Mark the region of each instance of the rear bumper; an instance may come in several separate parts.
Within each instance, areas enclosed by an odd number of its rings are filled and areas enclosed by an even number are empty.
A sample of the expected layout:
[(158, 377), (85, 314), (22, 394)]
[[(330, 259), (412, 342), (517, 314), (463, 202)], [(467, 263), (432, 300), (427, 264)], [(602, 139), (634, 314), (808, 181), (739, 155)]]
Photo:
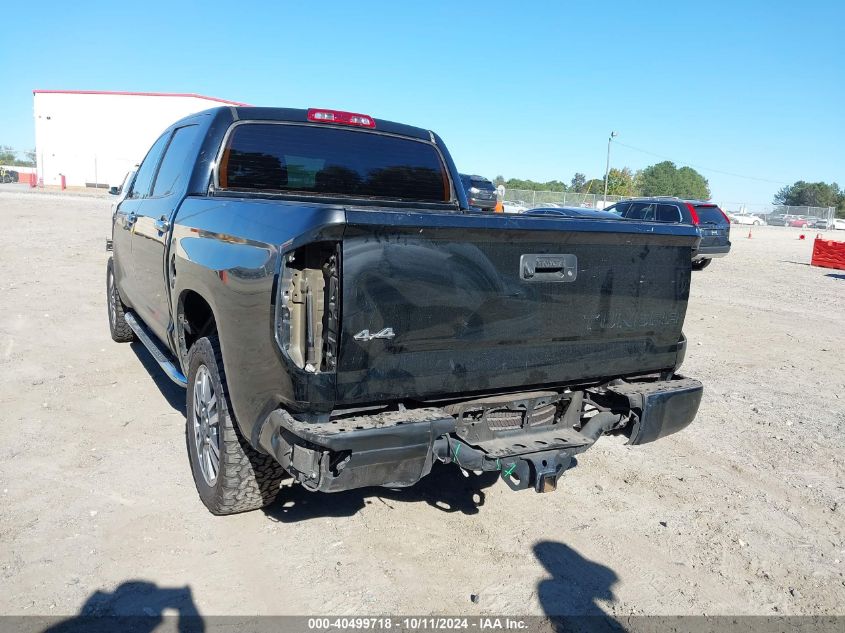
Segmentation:
[(275, 458), (291, 475), (308, 489), (329, 492), (372, 486), (405, 487), (413, 485), (430, 472), (434, 461), (454, 462), (470, 470), (500, 471), (507, 484), (514, 489), (533, 487), (541, 492), (555, 489), (558, 479), (571, 464), (573, 456), (588, 449), (603, 432), (620, 431), (628, 435), (630, 444), (648, 443), (683, 429), (692, 422), (701, 400), (702, 386), (699, 381), (677, 377), (669, 380), (616, 381), (589, 396), (595, 400), (606, 400), (610, 410), (590, 418), (580, 418), (583, 392), (576, 392), (568, 406), (578, 406), (575, 414), (563, 413), (555, 424), (512, 430), (477, 442), (479, 421), (475, 419), (468, 428), (461, 415), (454, 416), (439, 408), (427, 408), (348, 417), (328, 422), (314, 423), (298, 421), (282, 409), (275, 410), (266, 419), (259, 438), (260, 447)]
[(635, 445), (649, 443), (684, 429), (692, 422), (698, 410), (703, 393), (703, 386), (698, 380), (676, 377), (668, 381), (656, 381), (652, 383), (628, 383), (613, 387), (613, 392), (627, 399), (632, 415), (632, 424), (627, 430), (630, 434), (628, 443)]
[(409, 411), (402, 415), (396, 413), (356, 417), (334, 422), (312, 423), (298, 421), (280, 408), (270, 414), (262, 429), (259, 444), (308, 489), (333, 492), (370, 486), (405, 487), (412, 485), (430, 472), (433, 462), (433, 445), (437, 438), (455, 431), (455, 419), (447, 414), (430, 409)]
[(704, 259), (718, 258), (726, 256), (730, 252), (731, 244), (729, 243), (724, 245), (710, 246), (700, 246), (693, 255), (693, 261)]

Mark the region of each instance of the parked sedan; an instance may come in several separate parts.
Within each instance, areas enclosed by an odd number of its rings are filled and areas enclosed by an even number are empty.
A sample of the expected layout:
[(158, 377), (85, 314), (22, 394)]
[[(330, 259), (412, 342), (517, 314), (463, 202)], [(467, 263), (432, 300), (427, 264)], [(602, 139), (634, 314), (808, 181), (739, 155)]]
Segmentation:
[(787, 225), (791, 227), (805, 228), (809, 227), (812, 220), (804, 216), (791, 216), (787, 221)]
[(749, 225), (758, 226), (765, 225), (767, 222), (758, 216), (746, 213), (736, 213), (732, 214), (728, 214), (732, 223), (743, 225)]
[(528, 216), (547, 216), (586, 219), (594, 219), (619, 221), (623, 218), (619, 215), (611, 212), (585, 208), (576, 207), (550, 206), (536, 207), (523, 213)]
[(832, 219), (832, 225), (829, 227), (836, 230), (845, 230), (845, 219), (834, 219), (833, 221)]
[(526, 212), (527, 208), (524, 202), (520, 201), (503, 201), (503, 212), (513, 214), (520, 214)]

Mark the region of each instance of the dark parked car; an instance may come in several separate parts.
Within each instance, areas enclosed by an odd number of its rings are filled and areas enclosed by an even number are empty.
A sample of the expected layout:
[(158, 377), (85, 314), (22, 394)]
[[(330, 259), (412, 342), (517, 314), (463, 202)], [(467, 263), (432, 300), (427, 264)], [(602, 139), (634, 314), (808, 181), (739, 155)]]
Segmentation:
[(812, 227), (816, 220), (816, 218), (812, 218), (802, 215), (776, 214), (772, 214), (767, 219), (767, 223), (771, 226), (785, 226), (803, 228)]
[(460, 180), (465, 190), (469, 205), (487, 211), (492, 211), (496, 208), (497, 194), (496, 188), (492, 182), (482, 176), (472, 175), (460, 174)]
[(617, 214), (611, 212), (579, 207), (536, 207), (523, 213), (527, 216), (543, 216), (591, 219), (620, 221), (621, 217)]
[(15, 170), (8, 169), (4, 167), (0, 167), (0, 182), (5, 183), (17, 183), (19, 180), (19, 172)]
[(610, 206), (607, 210), (627, 219), (653, 222), (691, 224), (698, 228), (701, 238), (699, 246), (692, 254), (692, 269), (701, 270), (709, 265), (713, 258), (726, 256), (730, 250), (730, 221), (726, 214), (714, 203), (694, 200), (684, 200), (677, 198), (656, 197), (654, 198), (640, 198), (622, 201)]
[(221, 107), (187, 117), (169, 127), (154, 144), (115, 206), (106, 276), (109, 328), (115, 342), (141, 341), (172, 381), (187, 388), (187, 451), (198, 494), (211, 513), (226, 514), (259, 508), (274, 500), (285, 472), (310, 491), (332, 492), (367, 486), (409, 487), (429, 473), (435, 461), (454, 463), (467, 470), (497, 472), (512, 489), (553, 490), (564, 472), (604, 433), (622, 434), (632, 444), (648, 443), (686, 427), (696, 415), (702, 393), (702, 383), (677, 375), (687, 347), (682, 330), (690, 289), (690, 252), (700, 240), (695, 227), (680, 223), (659, 224), (584, 215), (551, 217), (480, 213), (470, 205), (443, 140), (427, 130), (342, 111)]

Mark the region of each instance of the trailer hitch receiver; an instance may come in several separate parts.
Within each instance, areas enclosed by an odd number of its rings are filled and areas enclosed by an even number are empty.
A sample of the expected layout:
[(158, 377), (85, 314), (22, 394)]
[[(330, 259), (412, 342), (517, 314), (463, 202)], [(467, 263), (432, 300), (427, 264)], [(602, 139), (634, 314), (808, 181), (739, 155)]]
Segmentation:
[(550, 451), (519, 456), (516, 461), (506, 468), (502, 468), (502, 478), (512, 490), (522, 490), (533, 486), (536, 492), (541, 493), (552, 492), (556, 490), (558, 480), (568, 468), (573, 465), (572, 455), (567, 451)]

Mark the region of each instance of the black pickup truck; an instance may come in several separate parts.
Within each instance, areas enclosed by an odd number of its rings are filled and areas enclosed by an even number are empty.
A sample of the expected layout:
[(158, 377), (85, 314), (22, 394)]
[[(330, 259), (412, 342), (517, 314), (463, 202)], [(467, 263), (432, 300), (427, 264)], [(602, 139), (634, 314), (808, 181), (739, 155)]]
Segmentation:
[(107, 272), (108, 317), (114, 341), (141, 340), (171, 379), (187, 388), (187, 446), (198, 495), (213, 514), (226, 514), (259, 508), (274, 500), (285, 472), (309, 490), (330, 492), (366, 486), (410, 486), (429, 473), (435, 459), (475, 471), (498, 471), (511, 488), (551, 491), (576, 456), (605, 433), (624, 434), (632, 445), (653, 441), (687, 426), (696, 414), (703, 388), (699, 382), (676, 375), (687, 347), (682, 331), (690, 286), (691, 254), (699, 238), (694, 226), (596, 217), (503, 216), (474, 211), (468, 204), (458, 171), (439, 136), (427, 130), (338, 110), (223, 107), (196, 114), (174, 124), (155, 142), (115, 206)]

